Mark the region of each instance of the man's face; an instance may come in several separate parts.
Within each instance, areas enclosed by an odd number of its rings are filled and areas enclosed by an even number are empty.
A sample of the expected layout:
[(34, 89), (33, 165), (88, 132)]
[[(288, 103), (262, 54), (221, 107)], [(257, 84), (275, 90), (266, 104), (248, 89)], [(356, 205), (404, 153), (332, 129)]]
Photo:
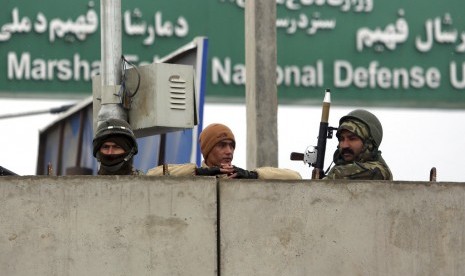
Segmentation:
[(205, 159), (205, 163), (209, 166), (218, 166), (218, 167), (222, 164), (232, 165), (231, 164), (233, 157), (235, 148), (234, 147), (234, 142), (231, 140), (227, 139), (221, 141), (216, 144), (208, 155), (206, 161)]
[(362, 151), (363, 147), (363, 142), (361, 138), (353, 133), (347, 130), (342, 130), (339, 136), (339, 150), (343, 158), (346, 162), (349, 162), (357, 160)]
[(109, 155), (114, 154), (112, 155), (117, 155), (125, 153), (125, 151), (122, 147), (117, 144), (113, 142), (107, 142), (109, 141), (105, 142), (104, 142), (100, 148), (100, 152), (105, 155)]

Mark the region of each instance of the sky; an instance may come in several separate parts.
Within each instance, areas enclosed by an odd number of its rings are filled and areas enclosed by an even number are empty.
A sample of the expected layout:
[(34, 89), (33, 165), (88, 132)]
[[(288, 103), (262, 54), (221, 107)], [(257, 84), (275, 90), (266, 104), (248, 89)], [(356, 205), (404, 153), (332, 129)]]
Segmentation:
[[(465, 110), (419, 109), (393, 108), (349, 107), (331, 106), (328, 125), (336, 127), (340, 118), (356, 108), (364, 108), (375, 114), (383, 124), (384, 136), (380, 147), (383, 156), (392, 171), (395, 181), (428, 181), (431, 168), (437, 168), (437, 182), (465, 182), (465, 174), (461, 171), (465, 162), (462, 156), (465, 152), (465, 129), (463, 125)], [(290, 161), (290, 152), (304, 152), (307, 147), (316, 145), (321, 111), (321, 106), (312, 106), (278, 105), (278, 166), (298, 171), (304, 179), (311, 179), (312, 168), (300, 161)], [(44, 114), (6, 119), (0, 119), (0, 142), (3, 146), (0, 155), (0, 165), (20, 175), (34, 175), (36, 170), (39, 131), (57, 119), (57, 115)], [(236, 136), (236, 149), (233, 163), (241, 168), (246, 168), (246, 109), (244, 104), (217, 104), (207, 103), (204, 112), (204, 126), (213, 123), (222, 123), (228, 125)], [(0, 98), (0, 116), (25, 112), (46, 110), (75, 102), (77, 100), (54, 100), (6, 99)], [(325, 168), (329, 166), (332, 160), (332, 155), (337, 145), (337, 138), (327, 141)]]

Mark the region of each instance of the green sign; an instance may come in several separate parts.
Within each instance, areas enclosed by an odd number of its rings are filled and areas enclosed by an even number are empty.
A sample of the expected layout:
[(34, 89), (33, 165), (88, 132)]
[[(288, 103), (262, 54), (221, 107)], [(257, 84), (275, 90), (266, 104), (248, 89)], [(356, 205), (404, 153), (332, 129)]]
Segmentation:
[[(334, 104), (358, 104), (362, 105), (465, 108), (465, 18), (461, 15), (465, 7), (464, 0), (425, 1), (329, 0), (277, 0), (277, 48), (278, 56), (277, 79), (280, 102), (297, 103), (310, 103), (321, 102), (324, 89), (331, 88)], [(55, 95), (62, 97), (84, 96), (91, 94), (91, 77), (98, 73), (100, 61), (100, 2), (50, 0), (39, 3), (24, 0), (4, 1), (0, 19), (0, 95), (17, 97)], [(206, 36), (209, 40), (207, 99), (229, 102), (243, 99), (245, 91), (244, 26), (244, 0), (174, 0), (146, 1), (122, 1), (122, 36), (123, 54), (136, 64), (146, 64), (166, 55), (199, 36)]]

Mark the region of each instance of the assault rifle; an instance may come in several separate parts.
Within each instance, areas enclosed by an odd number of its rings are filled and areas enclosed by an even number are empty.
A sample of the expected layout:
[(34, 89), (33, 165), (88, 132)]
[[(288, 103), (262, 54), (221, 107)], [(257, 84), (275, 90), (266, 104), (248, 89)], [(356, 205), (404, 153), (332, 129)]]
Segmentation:
[(326, 146), (327, 139), (331, 139), (333, 135), (333, 131), (337, 129), (329, 126), (328, 122), (331, 99), (330, 94), (330, 89), (326, 89), (322, 108), (322, 115), (319, 128), (319, 132), (318, 137), (317, 146), (309, 146), (304, 153), (292, 152), (290, 156), (290, 160), (295, 160), (304, 161), (304, 163), (314, 167), (312, 174), (312, 179), (320, 179), (324, 177), (324, 160), (325, 156)]

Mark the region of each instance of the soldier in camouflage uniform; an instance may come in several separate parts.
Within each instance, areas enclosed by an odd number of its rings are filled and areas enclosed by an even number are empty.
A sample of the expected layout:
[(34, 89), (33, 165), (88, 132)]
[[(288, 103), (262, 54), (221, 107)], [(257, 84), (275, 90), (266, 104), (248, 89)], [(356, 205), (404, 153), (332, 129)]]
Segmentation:
[(334, 161), (335, 165), (324, 179), (347, 179), (370, 180), (393, 180), (392, 174), (388, 166), (382, 157), (379, 149), (382, 139), (383, 134), (382, 125), (375, 115), (365, 110), (357, 109), (342, 117), (340, 120), (336, 135), (339, 141), (338, 147), (334, 154)]
[(142, 171), (138, 170), (133, 167), (133, 156), (137, 154), (138, 150), (138, 147), (135, 135), (134, 135), (130, 126), (126, 121), (118, 119), (108, 119), (100, 124), (97, 129), (93, 142), (93, 154), (101, 164), (98, 173), (100, 175), (144, 175)]

